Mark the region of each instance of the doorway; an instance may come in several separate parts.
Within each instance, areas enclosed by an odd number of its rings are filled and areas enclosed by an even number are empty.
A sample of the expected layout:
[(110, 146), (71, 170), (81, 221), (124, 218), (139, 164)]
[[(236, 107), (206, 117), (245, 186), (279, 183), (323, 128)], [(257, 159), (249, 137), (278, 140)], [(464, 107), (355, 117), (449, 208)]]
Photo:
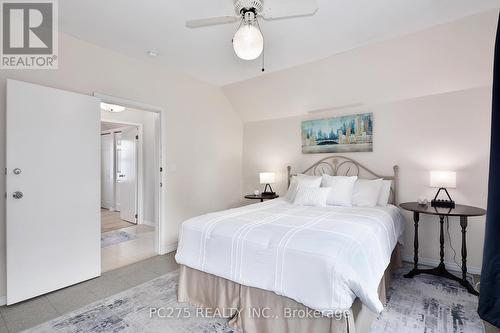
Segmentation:
[[(161, 117), (165, 109), (145, 104), (94, 93), (93, 96), (8, 79), (6, 93), (6, 194), (6, 304), (10, 305), (97, 277), (104, 271), (167, 252), (162, 236), (163, 220), (162, 153), (161, 141), (165, 132)], [(139, 115), (151, 114), (155, 122), (147, 126), (139, 127), (137, 174), (137, 186), (141, 189), (148, 187), (154, 191), (137, 191), (136, 209), (137, 215), (130, 226), (109, 231), (122, 231), (136, 226), (136, 238), (114, 244), (103, 249), (101, 239), (101, 152), (101, 132), (102, 102), (118, 104), (135, 109)], [(147, 252), (138, 255), (140, 247), (128, 246), (138, 239), (147, 237), (137, 237), (150, 223), (153, 231), (148, 233)], [(105, 113), (109, 121), (124, 126), (132, 125), (119, 114)], [(118, 211), (107, 209), (112, 218), (123, 218), (112, 214), (122, 210), (123, 198), (118, 198)], [(146, 133), (154, 133), (150, 143), (143, 142), (142, 130)], [(153, 175), (148, 178), (149, 185), (143, 185), (144, 174)], [(111, 264), (107, 264), (103, 252), (108, 253)], [(37, 276), (35, 284), (32, 276)]]
[(105, 105), (101, 111), (101, 267), (103, 272), (118, 268), (139, 261), (143, 260), (158, 254), (156, 243), (158, 233), (156, 208), (158, 204), (155, 200), (158, 196), (156, 182), (159, 159), (156, 146), (159, 141), (159, 117), (155, 113), (133, 108), (116, 105), (111, 109)]

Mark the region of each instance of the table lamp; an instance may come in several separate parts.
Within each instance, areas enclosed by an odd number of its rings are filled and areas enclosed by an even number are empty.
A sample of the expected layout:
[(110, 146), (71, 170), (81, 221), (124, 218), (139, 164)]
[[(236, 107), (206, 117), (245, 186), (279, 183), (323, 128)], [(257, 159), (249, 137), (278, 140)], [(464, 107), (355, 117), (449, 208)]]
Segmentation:
[(271, 196), (276, 194), (272, 189), (270, 184), (274, 184), (275, 182), (275, 173), (269, 172), (264, 172), (260, 173), (260, 184), (265, 184), (265, 188), (263, 192), (262, 191), (262, 195), (267, 196), (265, 195)]
[[(431, 171), (430, 176), (430, 187), (440, 188), (431, 202), (431, 207), (455, 208), (455, 203), (452, 199), (447, 190), (447, 188), (456, 188), (456, 172), (446, 171)], [(443, 199), (438, 199), (439, 194), (443, 189), (446, 194), (449, 200)]]

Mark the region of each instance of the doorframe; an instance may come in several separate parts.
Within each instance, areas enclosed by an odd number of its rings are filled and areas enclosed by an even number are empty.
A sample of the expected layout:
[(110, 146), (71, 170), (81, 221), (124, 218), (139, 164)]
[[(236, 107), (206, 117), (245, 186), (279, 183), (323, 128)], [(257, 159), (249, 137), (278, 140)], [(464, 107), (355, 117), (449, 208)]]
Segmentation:
[[(164, 156), (163, 155), (163, 142), (165, 142), (166, 136), (166, 125), (163, 119), (165, 109), (161, 107), (140, 102), (95, 92), (93, 92), (93, 96), (101, 100), (101, 102), (113, 104), (148, 112), (152, 112), (156, 115), (155, 124), (155, 129), (159, 132), (155, 136), (157, 167), (155, 174), (155, 199), (157, 206), (155, 213), (155, 250), (157, 254), (162, 255), (176, 249), (172, 246), (167, 246), (165, 243), (164, 230), (166, 230), (166, 222), (164, 212), (165, 207), (164, 204), (165, 191), (163, 175)], [(142, 135), (140, 135), (141, 140)]]
[[(118, 132), (121, 132), (129, 127), (136, 127), (137, 129), (139, 138), (136, 143), (136, 175), (137, 179), (136, 192), (136, 209), (135, 209), (137, 216), (135, 224), (144, 224), (144, 181), (143, 150), (144, 149), (143, 142), (143, 124), (105, 118), (101, 118), (101, 122), (106, 122), (118, 124), (126, 126), (101, 131), (101, 135), (106, 134), (114, 134)], [(114, 165), (114, 190), (115, 207), (116, 205), (116, 162)], [(115, 160), (116, 158), (116, 138), (113, 136), (113, 142), (115, 154)]]

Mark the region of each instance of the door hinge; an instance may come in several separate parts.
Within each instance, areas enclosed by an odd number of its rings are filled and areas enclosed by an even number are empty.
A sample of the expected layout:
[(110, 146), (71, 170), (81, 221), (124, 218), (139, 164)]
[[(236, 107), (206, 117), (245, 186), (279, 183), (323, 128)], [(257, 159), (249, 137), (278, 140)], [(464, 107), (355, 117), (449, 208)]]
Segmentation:
[(163, 167), (160, 167), (160, 172), (163, 172)]
[(136, 140), (139, 140), (139, 135), (136, 135)]
[(135, 218), (137, 221), (138, 218), (138, 214), (135, 214)]

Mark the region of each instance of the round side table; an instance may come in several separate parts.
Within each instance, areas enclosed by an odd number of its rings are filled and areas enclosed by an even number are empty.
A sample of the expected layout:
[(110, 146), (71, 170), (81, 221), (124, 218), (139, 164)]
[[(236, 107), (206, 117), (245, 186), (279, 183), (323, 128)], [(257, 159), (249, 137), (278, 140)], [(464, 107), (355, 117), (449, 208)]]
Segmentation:
[(260, 202), (263, 202), (265, 200), (270, 200), (275, 199), (279, 197), (279, 195), (261, 195), (263, 194), (256, 195), (253, 194), (249, 195), (245, 195), (244, 198), (249, 199), (256, 200), (260, 200)]
[[(416, 202), (408, 202), (400, 204), (400, 208), (413, 212), (414, 225), (415, 229), (414, 240), (414, 268), (404, 277), (408, 278), (412, 278), (416, 275), (423, 273), (447, 278), (458, 282), (467, 289), (470, 294), (479, 295), (479, 294), (470, 283), (467, 279), (467, 259), (466, 230), (468, 223), (468, 217), (478, 216), (482, 216), (486, 214), (486, 210), (477, 207), (462, 205), (458, 205), (454, 208), (446, 208), (432, 207), (429, 205), (421, 205)], [(418, 251), (419, 247), (418, 232), (418, 226), (421, 213), (423, 214), (439, 216), (440, 228), (440, 262), (437, 267), (430, 269), (418, 269)], [(459, 217), (462, 234), (462, 246), (461, 250), (462, 260), (462, 278), (458, 277), (450, 273), (446, 268), (444, 262), (444, 223), (445, 217)]]

